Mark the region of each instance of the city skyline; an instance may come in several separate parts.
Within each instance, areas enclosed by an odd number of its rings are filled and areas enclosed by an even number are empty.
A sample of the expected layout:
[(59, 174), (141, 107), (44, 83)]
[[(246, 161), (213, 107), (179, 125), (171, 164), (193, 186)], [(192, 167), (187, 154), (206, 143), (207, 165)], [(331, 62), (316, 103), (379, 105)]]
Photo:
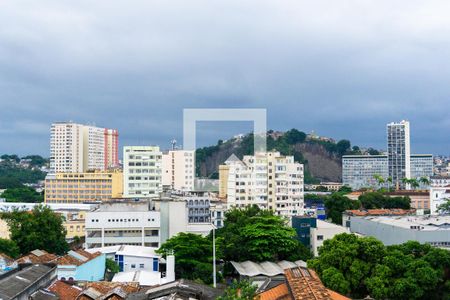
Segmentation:
[[(411, 152), (449, 155), (450, 143), (448, 136), (450, 113), (448, 109), (450, 90), (447, 83), (449, 64), (446, 55), (450, 47), (446, 33), (450, 30), (450, 22), (445, 13), (449, 4), (441, 1), (424, 3), (396, 2), (366, 2), (348, 6), (330, 2), (325, 13), (322, 5), (305, 1), (285, 2), (233, 2), (225, 4), (204, 2), (185, 3), (143, 2), (133, 6), (119, 3), (95, 4), (74, 3), (57, 5), (45, 1), (20, 8), (20, 3), (6, 2), (0, 12), (0, 69), (0, 100), (2, 107), (0, 122), (0, 153), (37, 154), (48, 156), (49, 150), (48, 140), (50, 123), (68, 120), (119, 129), (122, 138), (120, 146), (155, 144), (167, 149), (173, 137), (182, 143), (182, 109), (187, 108), (268, 108), (268, 129), (283, 130), (294, 128), (307, 132), (314, 130), (320, 135), (349, 140), (355, 145), (385, 149), (385, 133), (380, 129), (389, 121), (407, 119), (412, 123)], [(238, 133), (251, 132), (249, 124), (223, 124), (199, 128), (199, 145), (209, 145)]]

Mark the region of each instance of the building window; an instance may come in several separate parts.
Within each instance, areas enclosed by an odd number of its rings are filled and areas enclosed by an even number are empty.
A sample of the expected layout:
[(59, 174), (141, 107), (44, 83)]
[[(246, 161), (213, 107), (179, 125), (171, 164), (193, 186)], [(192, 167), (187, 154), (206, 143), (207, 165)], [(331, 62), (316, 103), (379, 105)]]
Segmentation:
[(322, 241), (323, 239), (323, 235), (318, 235), (317, 238), (318, 241)]
[(136, 265), (135, 264), (131, 264), (131, 268), (134, 269), (136, 268)]
[(140, 264), (139, 266), (142, 270), (144, 268), (144, 264)]

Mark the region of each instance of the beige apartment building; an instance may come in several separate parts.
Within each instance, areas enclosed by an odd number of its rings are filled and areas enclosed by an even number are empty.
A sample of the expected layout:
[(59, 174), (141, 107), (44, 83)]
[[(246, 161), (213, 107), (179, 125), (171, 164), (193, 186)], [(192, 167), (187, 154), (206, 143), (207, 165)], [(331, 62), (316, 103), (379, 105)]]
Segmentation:
[(162, 185), (168, 187), (172, 189), (183, 191), (194, 191), (195, 169), (195, 151), (187, 150), (171, 150), (166, 153), (162, 153)]
[(58, 173), (54, 175), (47, 175), (45, 182), (45, 203), (80, 203), (98, 201), (107, 201), (113, 198), (118, 198), (122, 197), (123, 191), (123, 176), (121, 171), (115, 170), (116, 171), (104, 172), (99, 171), (80, 173)]

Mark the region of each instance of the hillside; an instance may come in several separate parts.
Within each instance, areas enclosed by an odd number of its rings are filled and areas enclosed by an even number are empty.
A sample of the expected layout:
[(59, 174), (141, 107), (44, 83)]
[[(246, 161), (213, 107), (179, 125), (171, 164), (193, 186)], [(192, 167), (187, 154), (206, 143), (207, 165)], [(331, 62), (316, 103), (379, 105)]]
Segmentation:
[[(280, 152), (284, 155), (293, 155), (296, 161), (303, 163), (305, 166), (305, 183), (312, 183), (322, 181), (341, 181), (342, 168), (341, 165), (341, 157), (345, 154), (355, 154), (359, 153), (359, 147), (356, 146), (352, 148), (350, 142), (346, 140), (342, 140), (336, 143), (332, 140), (315, 139), (307, 136), (304, 132), (293, 129), (284, 133), (269, 131), (267, 135), (267, 146), (268, 150), (275, 150)], [(221, 164), (233, 153), (240, 158), (253, 153), (253, 137), (251, 133), (243, 137), (231, 139), (225, 142), (219, 141), (217, 145), (198, 149), (196, 153), (197, 163), (197, 176), (215, 178), (217, 178), (217, 174), (218, 166)]]

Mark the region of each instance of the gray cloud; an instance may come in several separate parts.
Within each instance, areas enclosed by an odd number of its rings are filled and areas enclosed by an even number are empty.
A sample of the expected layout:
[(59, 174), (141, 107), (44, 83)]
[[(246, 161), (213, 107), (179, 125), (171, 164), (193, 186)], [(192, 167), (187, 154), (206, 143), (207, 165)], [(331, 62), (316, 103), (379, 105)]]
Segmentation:
[[(269, 128), (280, 129), (298, 128), (337, 138), (348, 138), (355, 144), (383, 148), (385, 144), (385, 123), (408, 118), (412, 124), (413, 151), (449, 154), (450, 86), (448, 82), (450, 66), (450, 20), (447, 13), (450, 5), (447, 1), (227, 1), (53, 1), (4, 1), (0, 10), (0, 152), (35, 153), (48, 154), (49, 123), (60, 120), (71, 120), (120, 129), (122, 145), (147, 143), (166, 145), (171, 138), (182, 139), (182, 109), (196, 107), (262, 107), (268, 109)], [(206, 144), (249, 129), (231, 124), (214, 130), (205, 127), (200, 144)]]

